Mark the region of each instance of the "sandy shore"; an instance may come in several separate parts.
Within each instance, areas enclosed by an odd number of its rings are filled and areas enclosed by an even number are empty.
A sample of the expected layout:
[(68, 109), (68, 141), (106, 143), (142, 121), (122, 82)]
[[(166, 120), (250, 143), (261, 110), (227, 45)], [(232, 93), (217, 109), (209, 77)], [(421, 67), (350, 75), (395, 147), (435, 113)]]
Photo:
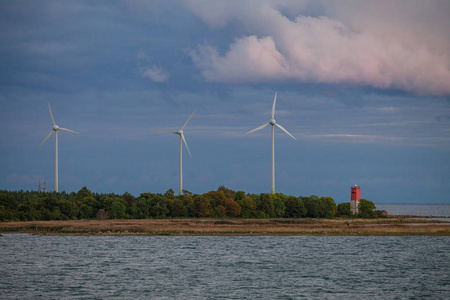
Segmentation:
[(450, 236), (450, 223), (440, 223), (434, 220), (425, 220), (394, 218), (386, 218), (373, 220), (363, 219), (274, 219), (206, 219), (155, 219), (133, 220), (92, 220), (58, 221), (5, 222), (0, 223), (0, 233), (13, 232), (52, 235), (176, 235), (234, 235), (238, 236), (257, 235), (339, 235), (386, 236), (409, 235), (436, 236)]

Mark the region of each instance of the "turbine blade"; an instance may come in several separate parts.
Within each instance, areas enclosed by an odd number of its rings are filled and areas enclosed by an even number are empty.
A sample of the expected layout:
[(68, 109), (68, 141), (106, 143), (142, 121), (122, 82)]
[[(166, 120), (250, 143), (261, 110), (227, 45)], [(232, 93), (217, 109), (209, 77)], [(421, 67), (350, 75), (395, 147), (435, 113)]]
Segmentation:
[(246, 133), (247, 134), (251, 133), (264, 128), (268, 125), (270, 124), (268, 123), (265, 124), (260, 126)]
[(152, 131), (159, 132), (169, 133), (176, 134), (180, 134), (178, 132), (174, 131), (166, 131), (158, 130), (154, 130)]
[(53, 129), (42, 141), (38, 146), (37, 148), (38, 148), (49, 138), (53, 131)]
[(185, 139), (184, 134), (181, 134), (182, 139), (186, 147), (191, 158), (192, 158), (192, 156), (188, 147), (187, 143)]
[(67, 129), (65, 128), (61, 128), (61, 127), (57, 130), (60, 130), (73, 133), (78, 134), (79, 134), (79, 133), (72, 130)]
[(274, 124), (287, 134), (295, 140), (297, 139), (292, 135), (282, 126), (278, 124)]
[(276, 100), (277, 96), (277, 91), (275, 94), (272, 110), (272, 119), (274, 119), (275, 113)]
[(182, 127), (181, 130), (183, 130), (189, 121), (196, 111), (196, 108), (193, 112)]
[(54, 126), (55, 124), (55, 123), (54, 119), (50, 105), (49, 101), (48, 103), (49, 109), (51, 118), (53, 123)]

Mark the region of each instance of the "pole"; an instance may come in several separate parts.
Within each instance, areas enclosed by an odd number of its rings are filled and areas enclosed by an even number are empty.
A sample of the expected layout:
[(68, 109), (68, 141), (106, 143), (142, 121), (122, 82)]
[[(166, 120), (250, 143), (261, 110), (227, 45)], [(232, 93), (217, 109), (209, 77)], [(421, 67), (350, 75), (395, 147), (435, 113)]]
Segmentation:
[(55, 192), (58, 192), (58, 133), (59, 132), (55, 131)]
[(182, 137), (180, 134), (180, 166), (179, 183), (179, 195), (181, 196), (183, 194), (182, 179)]
[(271, 194), (275, 194), (275, 171), (274, 148), (274, 125), (272, 125), (272, 168), (271, 185)]

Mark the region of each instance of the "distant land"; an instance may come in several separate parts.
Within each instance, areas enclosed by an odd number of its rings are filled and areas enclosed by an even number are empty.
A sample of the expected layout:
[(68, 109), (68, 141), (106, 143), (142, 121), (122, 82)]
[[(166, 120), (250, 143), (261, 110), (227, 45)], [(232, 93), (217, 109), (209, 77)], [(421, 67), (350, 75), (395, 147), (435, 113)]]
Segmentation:
[(313, 219), (309, 218), (295, 219), (243, 219), (239, 218), (219, 219), (210, 218), (188, 219), (97, 220), (44, 221), (18, 222), (0, 222), (0, 233), (23, 233), (43, 235), (112, 236), (244, 236), (450, 236), (450, 222), (422, 219), (389, 218), (371, 219)]

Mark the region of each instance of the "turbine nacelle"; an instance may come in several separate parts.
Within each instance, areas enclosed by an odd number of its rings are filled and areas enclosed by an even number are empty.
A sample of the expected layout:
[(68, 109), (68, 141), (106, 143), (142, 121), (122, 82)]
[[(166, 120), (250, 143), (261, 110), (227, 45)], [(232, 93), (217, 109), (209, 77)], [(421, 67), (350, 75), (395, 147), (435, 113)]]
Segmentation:
[(58, 125), (54, 124), (53, 127), (53, 131), (57, 132), (56, 131), (60, 128)]
[(276, 120), (272, 118), (269, 122), (269, 124), (273, 126), (274, 125), (276, 125)]

